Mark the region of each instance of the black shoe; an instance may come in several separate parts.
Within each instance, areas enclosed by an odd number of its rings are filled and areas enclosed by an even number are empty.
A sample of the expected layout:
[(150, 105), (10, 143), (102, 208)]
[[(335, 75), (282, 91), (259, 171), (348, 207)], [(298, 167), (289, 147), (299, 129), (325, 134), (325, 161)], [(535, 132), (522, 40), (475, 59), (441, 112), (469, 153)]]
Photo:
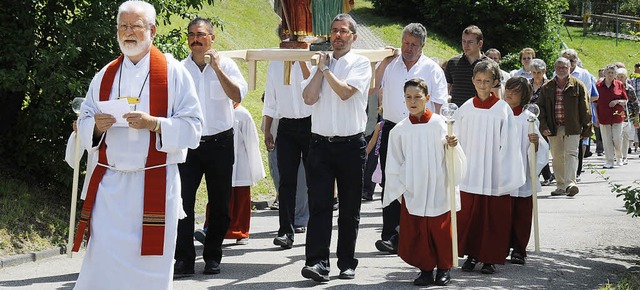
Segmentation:
[(435, 285), (442, 286), (443, 286), (447, 285), (450, 281), (450, 269), (442, 270), (438, 269), (436, 273), (435, 281)]
[(496, 269), (494, 265), (492, 264), (483, 264), (481, 271), (484, 274), (494, 274), (496, 271)]
[(194, 264), (193, 262), (189, 263), (183, 260), (177, 260), (174, 264), (174, 276), (180, 276), (193, 275), (194, 273)]
[(363, 193), (362, 195), (362, 199), (366, 201), (373, 201), (373, 193)]
[(461, 270), (465, 272), (469, 272), (473, 271), (477, 263), (477, 261), (476, 259), (472, 257), (468, 257), (461, 267)]
[(347, 270), (341, 271), (338, 277), (340, 279), (354, 279), (355, 277), (355, 271), (356, 270), (349, 268)]
[(306, 227), (302, 226), (295, 226), (294, 229), (294, 233), (305, 233), (306, 231)]
[(194, 232), (194, 238), (199, 242), (204, 245), (205, 243), (206, 235), (206, 231), (203, 229), (199, 229)]
[(515, 252), (512, 252), (511, 257), (511, 263), (514, 264), (518, 264), (522, 265), (525, 264), (525, 260), (524, 256), (519, 253)]
[(301, 271), (302, 276), (305, 278), (311, 279), (317, 282), (328, 282), (329, 280), (329, 275), (328, 277), (329, 271), (325, 269), (324, 268), (324, 267), (318, 263), (318, 264), (311, 266), (304, 266), (302, 270)]
[(214, 260), (207, 262), (206, 261), (203, 273), (204, 274), (208, 275), (213, 274), (219, 274), (220, 272), (220, 266), (219, 262), (213, 261)]
[(430, 285), (434, 283), (433, 276), (433, 271), (421, 271), (421, 273), (419, 277), (414, 280), (413, 284), (417, 286), (425, 286)]
[(274, 245), (277, 245), (282, 247), (283, 248), (287, 249), (291, 249), (293, 245), (293, 239), (287, 235), (286, 234), (284, 235), (275, 237), (273, 241)]
[(397, 249), (394, 245), (391, 240), (379, 240), (375, 242), (375, 245), (378, 250), (382, 252), (387, 252), (391, 254), (397, 254)]
[(587, 151), (585, 152), (583, 157), (586, 158), (588, 158), (592, 156), (594, 154), (590, 151)]

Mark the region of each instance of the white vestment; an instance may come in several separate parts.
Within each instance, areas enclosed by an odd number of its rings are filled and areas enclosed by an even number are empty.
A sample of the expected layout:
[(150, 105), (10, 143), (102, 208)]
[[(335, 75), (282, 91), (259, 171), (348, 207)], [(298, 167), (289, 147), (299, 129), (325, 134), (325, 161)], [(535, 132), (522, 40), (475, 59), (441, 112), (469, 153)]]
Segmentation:
[[(150, 137), (149, 130), (124, 127), (111, 127), (99, 142), (106, 142), (108, 166), (98, 188), (90, 222), (91, 235), (75, 289), (172, 289), (173, 263), (178, 220), (181, 209), (180, 180), (177, 164), (185, 161), (187, 148), (196, 148), (199, 144), (202, 128), (202, 115), (193, 81), (183, 66), (169, 55), (166, 55), (168, 64), (168, 109), (166, 118), (160, 118), (162, 134), (156, 133), (156, 149), (167, 154), (166, 179), (166, 219), (163, 256), (141, 256), (141, 249), (145, 167)], [(135, 65), (125, 56), (121, 69), (116, 73), (109, 99), (115, 101), (120, 91), (121, 97), (140, 96), (140, 103), (135, 106), (138, 111), (149, 112), (149, 80), (145, 81), (149, 68), (149, 53)], [(97, 156), (98, 144), (93, 143), (94, 114), (99, 113), (97, 106), (101, 81), (106, 70), (106, 66), (93, 79), (81, 109), (78, 130), (82, 143), (91, 147), (83, 149)]]
[(235, 161), (233, 165), (232, 182), (232, 187), (247, 186), (255, 185), (258, 181), (266, 176), (259, 148), (259, 136), (253, 119), (249, 111), (241, 105), (234, 109), (234, 116), (235, 120), (234, 127), (234, 139)]
[[(520, 149), (521, 155), (525, 164), (525, 172), (526, 180), (525, 184), (511, 193), (511, 197), (527, 197), (532, 196), (532, 181), (530, 171), (530, 165), (532, 161), (529, 157), (529, 149), (531, 145), (528, 135), (529, 133), (529, 117), (534, 115), (525, 109), (521, 114), (515, 117), (517, 127), (520, 134), (520, 140), (521, 144)], [(542, 169), (548, 162), (549, 145), (542, 136), (539, 130), (539, 121), (536, 119), (534, 123), (534, 131), (539, 137), (538, 149), (535, 156), (536, 170), (536, 177), (539, 176)], [(541, 192), (541, 186), (539, 180), (535, 178), (536, 192)]]
[[(453, 150), (454, 160), (453, 164), (446, 164), (446, 143), (447, 126), (443, 117), (434, 113), (427, 123), (414, 124), (407, 118), (399, 122), (390, 132), (387, 160), (385, 171), (386, 176), (385, 193), (383, 203), (383, 207), (388, 205), (403, 194), (406, 207), (411, 215), (424, 217), (426, 216), (435, 217), (451, 210), (450, 203), (448, 166), (454, 165), (454, 184), (458, 184), (465, 174), (466, 168), (466, 157), (460, 145), (447, 150)], [(457, 185), (455, 189), (456, 197), (456, 210), (460, 210), (460, 199)]]
[(521, 186), (525, 183), (524, 167), (520, 150), (520, 139), (512, 110), (505, 101), (499, 100), (489, 109), (476, 108), (473, 103), (475, 97), (466, 101), (455, 113), (454, 131), (467, 158), (467, 166), (468, 170), (460, 185), (460, 190), (465, 192), (482, 195), (497, 196), (507, 195)]

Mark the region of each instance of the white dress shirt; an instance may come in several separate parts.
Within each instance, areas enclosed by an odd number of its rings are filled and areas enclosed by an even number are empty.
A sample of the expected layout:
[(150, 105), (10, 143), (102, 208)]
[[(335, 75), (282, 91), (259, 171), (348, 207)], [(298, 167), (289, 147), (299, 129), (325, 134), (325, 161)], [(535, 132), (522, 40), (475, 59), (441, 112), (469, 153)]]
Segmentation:
[[(367, 119), (366, 109), (367, 105), (367, 96), (372, 74), (369, 60), (365, 57), (354, 53), (350, 51), (338, 59), (331, 58), (329, 68), (336, 78), (357, 89), (356, 93), (346, 100), (342, 100), (332, 89), (327, 81), (323, 80), (318, 101), (313, 106), (311, 132), (317, 134), (324, 136), (349, 136), (364, 132)], [(310, 82), (312, 78), (311, 76), (307, 80), (303, 81), (302, 86), (304, 89)], [(312, 77), (316, 72), (317, 67), (310, 72)]]
[(404, 92), (404, 86), (405, 82), (413, 78), (421, 78), (427, 83), (430, 96), (432, 96), (426, 106), (433, 112), (438, 113), (435, 109), (434, 103), (442, 105), (447, 102), (448, 93), (447, 84), (444, 72), (440, 66), (431, 59), (423, 55), (421, 55), (417, 62), (408, 70), (401, 56), (391, 61), (385, 70), (381, 83), (383, 96), (382, 96), (383, 118), (390, 121), (397, 123), (410, 115), (405, 103)]
[(294, 62), (291, 69), (291, 85), (284, 85), (284, 61), (271, 61), (267, 70), (266, 86), (262, 114), (277, 119), (283, 118), (298, 119), (304, 118), (311, 115), (312, 107), (305, 104), (302, 95), (302, 89), (301, 85), (304, 80), (301, 68), (299, 62)]
[[(189, 72), (195, 84), (202, 110), (203, 118), (203, 136), (208, 136), (217, 134), (232, 128), (234, 123), (233, 102), (225, 93), (215, 72), (211, 66), (207, 64), (204, 70), (200, 71), (199, 66), (193, 61), (191, 53), (182, 62)], [(220, 57), (220, 63), (222, 71), (228, 75), (239, 87), (242, 100), (246, 95), (248, 90), (248, 86), (237, 65), (234, 61), (227, 57)]]

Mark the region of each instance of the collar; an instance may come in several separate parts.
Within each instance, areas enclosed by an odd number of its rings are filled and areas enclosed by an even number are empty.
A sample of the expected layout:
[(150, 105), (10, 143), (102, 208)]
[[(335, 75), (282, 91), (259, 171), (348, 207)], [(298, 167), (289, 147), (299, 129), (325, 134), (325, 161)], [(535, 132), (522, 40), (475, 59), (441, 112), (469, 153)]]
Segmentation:
[(523, 107), (520, 105), (517, 106), (513, 108), (512, 109), (515, 116), (519, 116), (523, 111)]
[(129, 57), (125, 55), (124, 58), (123, 62), (123, 66), (128, 69), (137, 69), (149, 66), (150, 50), (139, 62), (135, 64), (131, 61)]
[(433, 114), (427, 107), (425, 111), (420, 117), (421, 118), (417, 118), (412, 115), (409, 116), (409, 119), (412, 124), (417, 124), (428, 123)]
[(499, 101), (499, 99), (492, 91), (490, 95), (486, 100), (482, 101), (476, 94), (473, 99), (473, 103), (474, 107), (484, 109), (488, 109), (492, 107), (495, 103)]

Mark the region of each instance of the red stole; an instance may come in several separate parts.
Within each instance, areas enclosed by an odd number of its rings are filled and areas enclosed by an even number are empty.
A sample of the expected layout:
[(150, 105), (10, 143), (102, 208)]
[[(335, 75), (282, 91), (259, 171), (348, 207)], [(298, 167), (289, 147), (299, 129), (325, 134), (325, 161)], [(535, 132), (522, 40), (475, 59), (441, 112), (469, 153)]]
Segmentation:
[[(145, 170), (144, 185), (144, 201), (141, 255), (162, 255), (164, 246), (165, 215), (166, 199), (166, 166)], [(150, 52), (150, 80), (149, 84), (150, 96), (150, 115), (158, 117), (167, 117), (168, 97), (167, 64), (166, 57), (153, 45)], [(84, 237), (84, 233), (89, 223), (98, 188), (103, 176), (106, 171), (106, 167), (97, 165), (91, 176), (74, 243), (73, 251), (77, 252)], [(121, 55), (118, 59), (108, 66), (101, 82), (99, 96), (101, 102), (109, 99), (115, 76), (125, 56)], [(149, 167), (166, 164), (166, 152), (161, 152), (156, 149), (156, 134), (150, 131), (149, 149), (145, 167)], [(106, 153), (106, 143), (103, 139), (99, 148), (98, 164), (108, 164)], [(87, 241), (91, 232), (87, 231)]]
[(519, 116), (523, 111), (523, 107), (520, 105), (517, 106), (512, 108), (514, 115), (515, 116)]

